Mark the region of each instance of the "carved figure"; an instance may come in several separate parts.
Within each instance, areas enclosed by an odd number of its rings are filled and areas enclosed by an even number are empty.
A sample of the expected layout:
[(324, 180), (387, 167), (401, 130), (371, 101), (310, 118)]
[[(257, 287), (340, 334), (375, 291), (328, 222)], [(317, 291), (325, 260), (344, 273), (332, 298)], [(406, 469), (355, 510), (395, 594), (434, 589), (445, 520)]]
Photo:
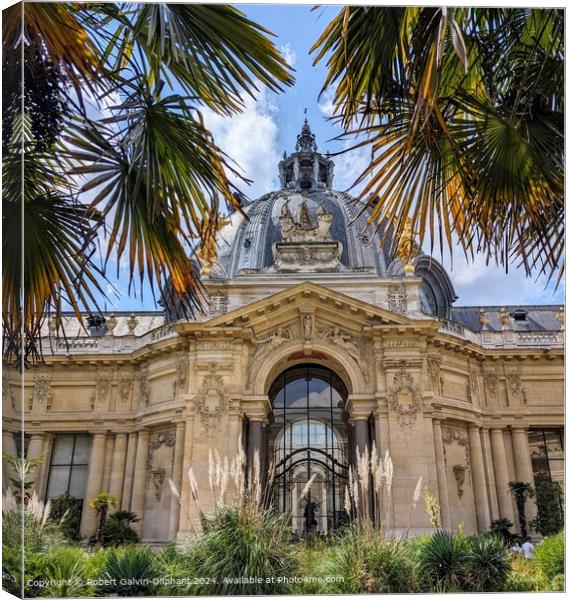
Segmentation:
[(401, 263), (403, 264), (405, 273), (408, 275), (414, 274), (414, 266), (411, 261), (421, 252), (414, 240), (414, 233), (412, 229), (412, 218), (407, 218), (404, 223), (403, 230), (399, 238), (397, 248), (397, 255)]

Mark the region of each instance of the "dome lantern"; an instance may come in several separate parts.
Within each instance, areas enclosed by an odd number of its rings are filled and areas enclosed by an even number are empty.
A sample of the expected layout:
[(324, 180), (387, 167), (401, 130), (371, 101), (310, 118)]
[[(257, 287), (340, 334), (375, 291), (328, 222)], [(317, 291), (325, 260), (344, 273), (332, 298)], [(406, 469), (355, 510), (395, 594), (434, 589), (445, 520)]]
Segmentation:
[(284, 152), (283, 160), (278, 165), (281, 189), (310, 192), (320, 190), (331, 189), (332, 185), (334, 164), (332, 160), (318, 152), (315, 137), (306, 118), (300, 133), (297, 137), (296, 151), (289, 156)]

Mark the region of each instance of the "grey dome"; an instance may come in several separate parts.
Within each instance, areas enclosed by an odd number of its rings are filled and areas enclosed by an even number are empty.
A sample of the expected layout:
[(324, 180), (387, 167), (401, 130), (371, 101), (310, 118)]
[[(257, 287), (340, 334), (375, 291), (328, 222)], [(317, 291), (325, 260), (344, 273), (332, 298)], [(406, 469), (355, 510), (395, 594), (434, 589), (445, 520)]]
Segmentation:
[(286, 202), (292, 212), (296, 212), (304, 200), (314, 220), (321, 205), (332, 215), (330, 233), (333, 240), (340, 242), (342, 246), (340, 271), (345, 272), (349, 271), (371, 273), (380, 276), (387, 276), (387, 269), (394, 257), (388, 253), (389, 243), (381, 249), (381, 231), (376, 231), (374, 225), (367, 225), (368, 211), (359, 216), (360, 207), (355, 205), (355, 201), (348, 194), (328, 189), (305, 192), (283, 189), (265, 195), (246, 206), (244, 210), (249, 219), (236, 212), (230, 216), (230, 223), (221, 230), (218, 238), (219, 264), (212, 277), (233, 279), (241, 274), (264, 271), (273, 265), (272, 245), (282, 239), (279, 219)]

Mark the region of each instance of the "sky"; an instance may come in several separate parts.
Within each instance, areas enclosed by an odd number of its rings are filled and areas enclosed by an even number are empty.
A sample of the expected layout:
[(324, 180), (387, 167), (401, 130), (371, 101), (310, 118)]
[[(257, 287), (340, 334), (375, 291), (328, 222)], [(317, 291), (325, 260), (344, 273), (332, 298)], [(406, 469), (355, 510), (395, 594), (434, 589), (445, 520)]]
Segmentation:
[[(244, 113), (231, 117), (221, 117), (208, 109), (204, 111), (205, 122), (213, 134), (215, 142), (241, 167), (244, 175), (254, 183), (242, 190), (249, 198), (254, 199), (278, 187), (277, 165), (284, 151), (292, 152), (307, 109), (307, 118), (316, 137), (319, 152), (336, 152), (351, 146), (350, 141), (333, 140), (342, 130), (328, 120), (332, 110), (330, 93), (320, 94), (326, 74), (325, 62), (315, 66), (308, 50), (340, 7), (326, 6), (312, 11), (312, 5), (244, 5), (237, 5), (248, 17), (264, 26), (275, 34), (274, 42), (295, 70), (296, 84), (278, 95), (261, 88), (254, 99), (247, 99)], [(449, 256), (434, 255), (447, 268), (458, 296), (455, 306), (480, 305), (548, 304), (563, 302), (564, 290), (562, 283), (557, 290), (553, 282), (548, 284), (545, 277), (525, 277), (523, 270), (512, 267), (507, 275), (501, 267), (486, 265), (484, 256), (477, 256), (474, 262), (468, 264), (461, 251), (454, 249), (452, 266)], [(368, 164), (368, 149), (359, 149), (335, 157), (334, 189), (347, 190)], [(150, 294), (146, 293), (143, 301), (128, 296), (122, 292), (120, 297), (107, 302), (108, 310), (156, 310)], [(112, 282), (121, 290), (125, 289), (122, 273), (118, 282)]]

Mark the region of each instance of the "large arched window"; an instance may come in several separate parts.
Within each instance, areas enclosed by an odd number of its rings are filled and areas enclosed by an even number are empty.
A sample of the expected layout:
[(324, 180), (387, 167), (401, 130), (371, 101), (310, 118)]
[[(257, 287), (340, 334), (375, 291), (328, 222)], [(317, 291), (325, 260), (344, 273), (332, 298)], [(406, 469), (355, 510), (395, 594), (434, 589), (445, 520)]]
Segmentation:
[[(345, 407), (347, 392), (342, 380), (329, 369), (314, 365), (304, 365), (290, 368), (282, 373), (272, 385), (269, 394), (273, 409), (273, 419), (269, 426), (269, 453), (275, 469), (273, 492), (274, 502), (280, 510), (291, 516), (293, 534), (302, 537), (309, 535), (326, 535), (341, 523), (347, 520), (343, 505), (344, 492), (347, 478), (349, 441)], [(303, 491), (312, 477), (314, 481), (304, 495)]]

